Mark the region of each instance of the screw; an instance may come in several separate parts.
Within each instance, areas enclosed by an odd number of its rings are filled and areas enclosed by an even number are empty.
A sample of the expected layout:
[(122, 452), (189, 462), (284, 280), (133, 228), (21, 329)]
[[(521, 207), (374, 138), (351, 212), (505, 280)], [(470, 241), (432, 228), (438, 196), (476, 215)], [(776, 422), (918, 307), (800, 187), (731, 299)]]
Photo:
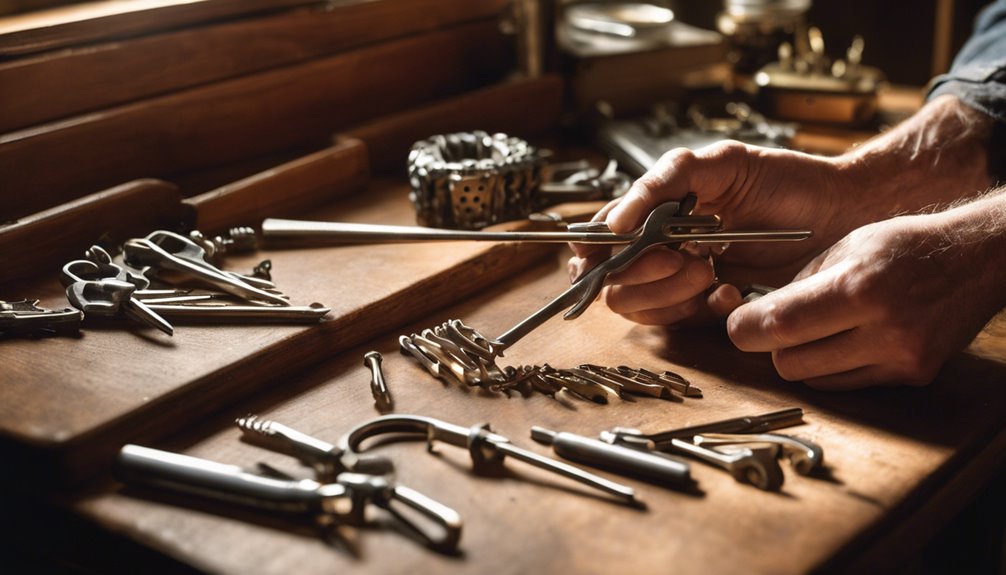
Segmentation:
[(382, 412), (392, 410), (393, 402), (390, 392), (385, 381), (381, 365), (382, 359), (382, 355), (376, 351), (370, 351), (364, 355), (364, 366), (369, 367), (372, 374), (370, 385), (372, 394), (375, 400), (375, 405), (378, 410)]

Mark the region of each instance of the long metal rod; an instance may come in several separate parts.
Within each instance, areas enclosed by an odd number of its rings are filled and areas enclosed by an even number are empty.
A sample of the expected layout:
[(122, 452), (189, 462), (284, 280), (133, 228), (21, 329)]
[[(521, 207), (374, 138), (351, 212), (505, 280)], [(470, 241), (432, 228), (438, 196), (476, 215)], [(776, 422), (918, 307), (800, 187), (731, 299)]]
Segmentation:
[[(501, 242), (611, 244), (627, 244), (639, 239), (639, 233), (616, 234), (608, 232), (532, 232), (512, 231), (496, 232), (449, 230), (410, 226), (291, 220), (269, 218), (263, 221), (262, 228), (263, 236), (268, 239), (287, 239), (308, 240), (319, 243), (380, 242), (457, 241), (461, 240)], [(737, 231), (681, 233), (665, 233), (669, 242), (723, 243), (765, 241), (797, 241), (810, 237), (811, 232), (803, 230), (767, 230), (763, 231)]]

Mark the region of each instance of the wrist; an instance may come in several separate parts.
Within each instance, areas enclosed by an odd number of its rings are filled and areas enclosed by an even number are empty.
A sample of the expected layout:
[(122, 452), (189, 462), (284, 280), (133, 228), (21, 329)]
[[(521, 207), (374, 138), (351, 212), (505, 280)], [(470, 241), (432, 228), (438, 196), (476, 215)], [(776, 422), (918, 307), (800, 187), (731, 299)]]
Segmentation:
[(903, 214), (943, 208), (952, 203), (974, 197), (987, 191), (992, 184), (989, 174), (988, 145), (994, 123), (991, 118), (969, 107), (953, 96), (942, 96), (928, 103), (914, 116), (881, 135), (836, 158), (839, 171), (851, 185), (856, 205), (865, 224)]

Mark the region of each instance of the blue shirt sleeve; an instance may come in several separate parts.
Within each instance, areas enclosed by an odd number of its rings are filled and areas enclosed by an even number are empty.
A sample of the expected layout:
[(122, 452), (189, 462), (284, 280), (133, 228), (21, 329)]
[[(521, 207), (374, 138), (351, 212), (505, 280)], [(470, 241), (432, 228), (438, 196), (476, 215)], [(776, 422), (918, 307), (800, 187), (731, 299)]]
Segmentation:
[(997, 0), (983, 9), (976, 20), (973, 33), (956, 57), (950, 71), (933, 79), (930, 85), (928, 100), (946, 94), (954, 95), (967, 105), (997, 120), (989, 147), (990, 155), (990, 170), (1001, 179), (1005, 173), (1006, 159), (1004, 155), (1006, 136), (1006, 0)]

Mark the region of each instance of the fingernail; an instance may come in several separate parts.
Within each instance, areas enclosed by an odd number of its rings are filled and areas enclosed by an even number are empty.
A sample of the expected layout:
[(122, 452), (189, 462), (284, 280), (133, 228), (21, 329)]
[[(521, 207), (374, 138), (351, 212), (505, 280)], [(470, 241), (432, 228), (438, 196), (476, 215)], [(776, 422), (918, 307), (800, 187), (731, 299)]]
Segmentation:
[(697, 261), (689, 264), (686, 271), (686, 276), (691, 284), (695, 286), (704, 288), (709, 286), (715, 279), (715, 274), (712, 270), (711, 266), (704, 265)]

